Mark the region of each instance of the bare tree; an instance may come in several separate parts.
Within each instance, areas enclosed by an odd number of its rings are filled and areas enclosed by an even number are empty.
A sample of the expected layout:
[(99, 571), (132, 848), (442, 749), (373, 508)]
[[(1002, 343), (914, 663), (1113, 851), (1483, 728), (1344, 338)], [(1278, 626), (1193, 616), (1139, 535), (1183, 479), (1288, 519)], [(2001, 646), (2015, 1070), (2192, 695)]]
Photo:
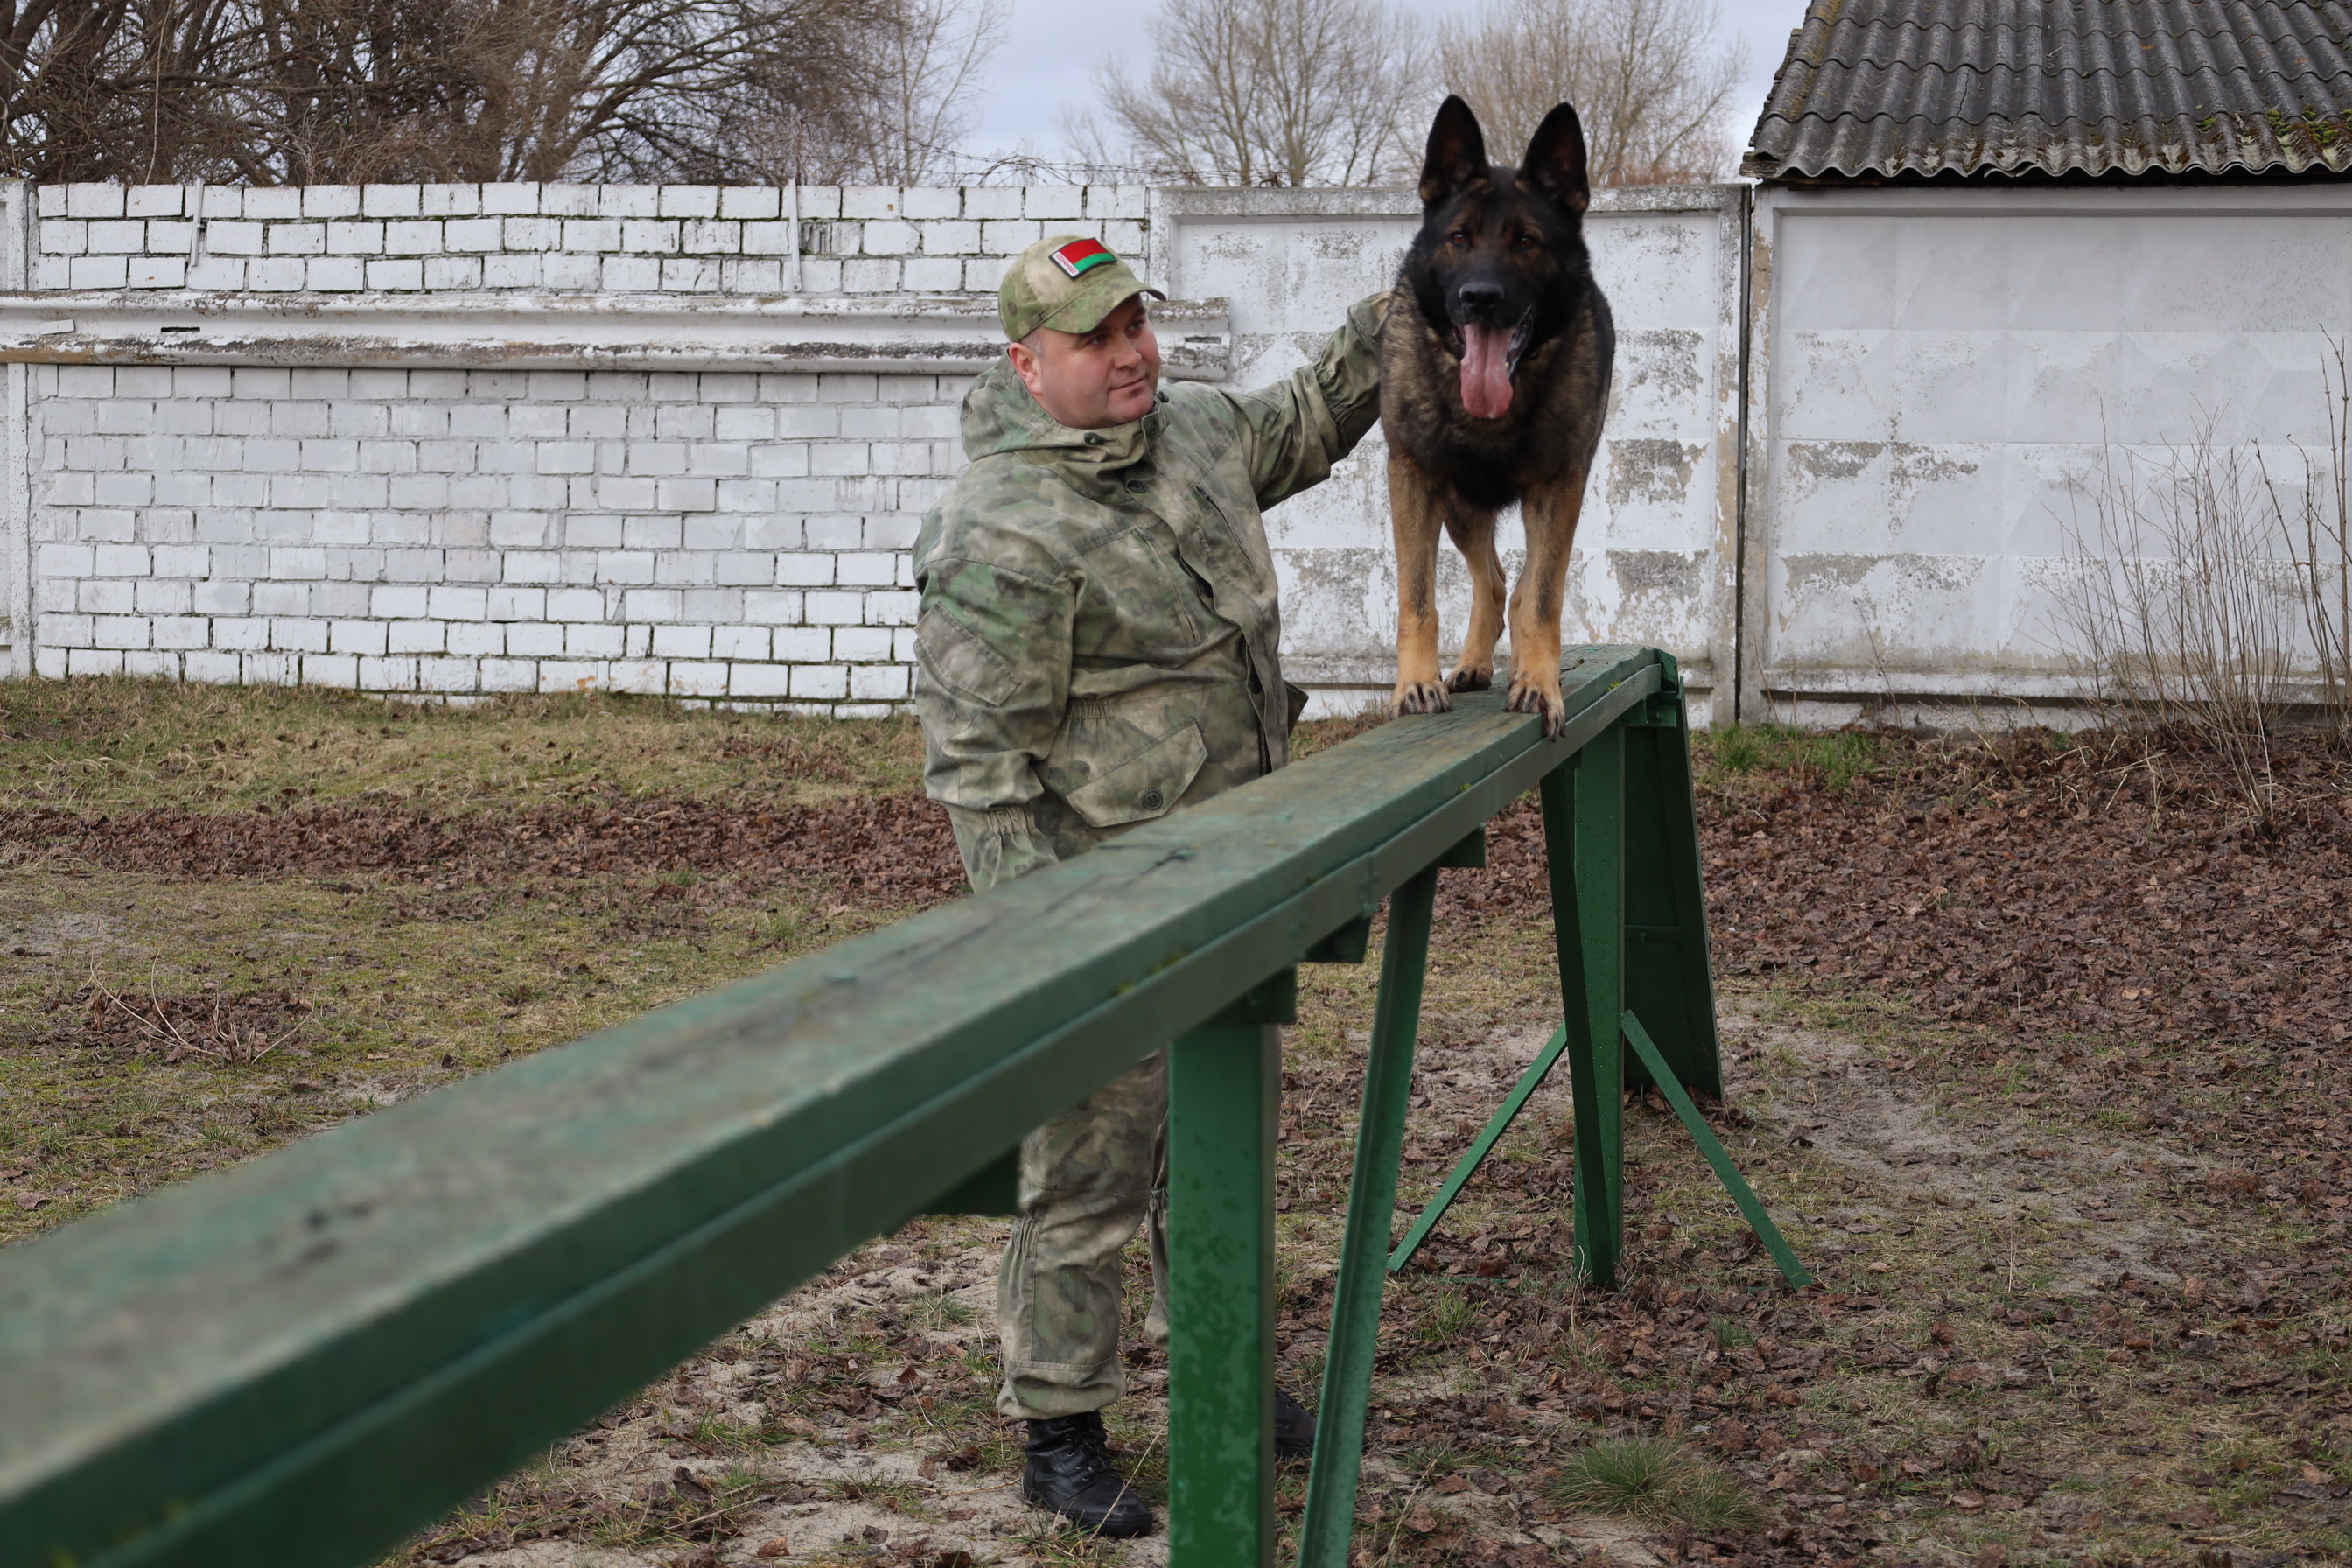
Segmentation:
[(863, 99), (870, 164), (866, 176), (877, 184), (916, 184), (952, 175), (959, 146), (971, 126), (982, 73), (1005, 37), (1010, 0), (899, 0), (897, 15), (868, 34), (868, 84)]
[(1447, 89), (1462, 94), (1477, 113), (1492, 148), (1523, 147), (1548, 110), (1563, 100), (1574, 103), (1586, 135), (1594, 183), (1616, 184), (1685, 183), (1722, 178), (1737, 150), (1725, 117), (1748, 66), (1744, 44), (1719, 42), (1721, 16), (1716, 0), (1493, 0), (1482, 15), (1442, 28), (1437, 47), (1438, 70)]
[(1358, 184), (1401, 173), (1412, 154), (1416, 129), (1405, 123), (1423, 95), (1414, 89), (1423, 68), (1418, 29), (1408, 13), (1386, 9), (1378, 0), (1167, 0), (1146, 26), (1156, 54), (1149, 77), (1139, 84), (1117, 63), (1097, 69), (1097, 87), (1108, 125), (1087, 114), (1066, 118), (1066, 130), (1084, 163), (1129, 163), (1158, 177), (1229, 185)]
[(728, 149), (740, 166), (764, 182), (918, 184), (956, 179), (961, 174), (961, 143), (972, 122), (986, 64), (1004, 40), (1010, 0), (882, 0), (881, 12), (856, 33), (848, 58), (832, 64), (820, 79), (778, 72), (722, 100), (707, 142)]
[(1001, 23), (1002, 0), (982, 0), (978, 22), (964, 19), (954, 0), (0, 0), (0, 153), (11, 173), (40, 180), (215, 181), (243, 183), (609, 178), (769, 179), (781, 161), (793, 177), (836, 177), (933, 166), (967, 112), (976, 73)]

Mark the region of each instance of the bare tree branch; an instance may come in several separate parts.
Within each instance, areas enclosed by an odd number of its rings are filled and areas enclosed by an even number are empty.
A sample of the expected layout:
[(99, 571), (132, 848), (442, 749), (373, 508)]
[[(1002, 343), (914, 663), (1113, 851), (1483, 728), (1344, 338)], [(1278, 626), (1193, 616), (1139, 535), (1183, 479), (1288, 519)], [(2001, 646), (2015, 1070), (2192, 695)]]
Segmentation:
[(682, 179), (721, 183), (782, 178), (920, 180), (946, 167), (969, 119), (981, 68), (1002, 35), (1005, 0), (0, 0), (0, 153), (10, 173), (40, 180), (213, 181), (253, 184), (429, 180)]
[(1365, 184), (1402, 174), (1413, 153), (1412, 129), (1405, 121), (1420, 111), (1422, 60), (1418, 29), (1408, 13), (1388, 10), (1377, 0), (1168, 0), (1146, 26), (1156, 53), (1149, 77), (1139, 84), (1117, 62), (1098, 68), (1095, 83), (1107, 124), (1086, 112), (1065, 116), (1065, 132), (1085, 163), (1125, 162), (1154, 177), (1227, 185)]
[(1737, 149), (1725, 116), (1748, 65), (1744, 44), (1718, 44), (1721, 18), (1716, 0), (1494, 0), (1480, 16), (1442, 28), (1437, 47), (1438, 69), (1447, 89), (1461, 93), (1474, 108), (1498, 158), (1526, 145), (1546, 111), (1563, 100), (1575, 104), (1586, 136), (1594, 183), (1615, 184), (1685, 183), (1719, 179), (1727, 174)]
[(865, 97), (873, 161), (866, 175), (877, 184), (918, 184), (950, 175), (957, 146), (970, 129), (982, 70), (1004, 38), (1010, 8), (1007, 0), (903, 0), (898, 18), (871, 34), (871, 86)]

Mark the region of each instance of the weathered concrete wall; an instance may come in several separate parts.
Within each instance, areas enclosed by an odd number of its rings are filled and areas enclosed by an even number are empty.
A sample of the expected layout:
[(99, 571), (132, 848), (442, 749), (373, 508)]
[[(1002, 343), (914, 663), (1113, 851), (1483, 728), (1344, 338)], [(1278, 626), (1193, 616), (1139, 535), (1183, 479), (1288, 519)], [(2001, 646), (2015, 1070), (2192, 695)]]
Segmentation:
[(2214, 187), (1763, 190), (1756, 211), (1756, 353), (1751, 369), (1751, 468), (1757, 478), (1747, 531), (1744, 710), (1835, 721), (1880, 702), (1913, 709), (1993, 700), (2046, 705), (2079, 697), (2059, 604), (2077, 520), (2091, 523), (2087, 489), (2111, 447), (2160, 459), (2207, 431), (2222, 447), (2263, 446), (2275, 472), (2300, 483), (2296, 447), (2324, 445), (2322, 357), (2352, 336), (2352, 187), (2337, 184)]
[[(908, 693), (908, 543), (960, 463), (954, 410), (970, 376), (999, 353), (992, 298), (1006, 258), (1052, 228), (1099, 234), (1177, 299), (1160, 311), (1171, 374), (1255, 386), (1304, 363), (1351, 300), (1389, 284), (1416, 217), (1403, 193), (1147, 191), (1137, 186), (744, 191), (701, 187), (405, 186), (263, 190), (0, 186), (0, 611), (17, 672), (133, 671), (218, 680), (310, 680), (425, 695), (583, 686), (876, 712)], [(2086, 478), (2112, 450), (2165, 454), (2199, 432), (2282, 458), (2319, 433), (2319, 365), (2329, 338), (2352, 338), (2352, 188), (2322, 186), (1788, 192), (1721, 186), (1600, 193), (1588, 232), (1620, 329), (1619, 374), (1571, 574), (1570, 637), (1662, 644), (1685, 657), (1705, 715), (1759, 717), (2079, 696), (2054, 614)], [(1273, 511), (1292, 667), (1326, 710), (1378, 699), (1390, 681), (1394, 586), (1378, 435), (1327, 485)], [(1459, 561), (1441, 553), (1448, 641), (1467, 619)]]

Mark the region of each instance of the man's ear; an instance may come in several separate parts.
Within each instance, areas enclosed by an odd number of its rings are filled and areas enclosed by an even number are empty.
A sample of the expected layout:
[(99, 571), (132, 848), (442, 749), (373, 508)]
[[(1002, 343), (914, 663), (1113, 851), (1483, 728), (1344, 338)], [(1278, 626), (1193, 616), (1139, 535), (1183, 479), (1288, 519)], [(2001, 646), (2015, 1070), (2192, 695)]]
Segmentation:
[(1007, 345), (1008, 357), (1016, 374), (1034, 396), (1037, 395), (1041, 373), (1041, 366), (1036, 353), (1027, 342), (1015, 340)]
[(1429, 137), (1418, 191), (1425, 207), (1433, 207), (1471, 184), (1488, 179), (1490, 166), (1479, 124), (1466, 102), (1457, 95), (1449, 95), (1438, 110)]
[(1517, 179), (1558, 205), (1580, 214), (1588, 208), (1590, 198), (1587, 152), (1578, 116), (1570, 104), (1562, 101), (1549, 112), (1532, 137)]

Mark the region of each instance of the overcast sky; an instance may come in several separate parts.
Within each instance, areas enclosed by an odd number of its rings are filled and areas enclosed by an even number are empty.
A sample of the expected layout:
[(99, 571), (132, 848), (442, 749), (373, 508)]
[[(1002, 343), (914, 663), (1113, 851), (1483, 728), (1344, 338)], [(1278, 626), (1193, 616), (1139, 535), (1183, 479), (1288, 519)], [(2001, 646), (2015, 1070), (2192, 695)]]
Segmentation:
[[(1062, 153), (1059, 114), (1063, 104), (1084, 102), (1091, 94), (1091, 68), (1097, 59), (1122, 56), (1139, 71), (1148, 63), (1149, 45), (1139, 24), (1147, 7), (1118, 8), (1134, 21), (1113, 23), (1114, 9), (1097, 0), (1014, 0), (1009, 37), (991, 66), (991, 86), (969, 145), (976, 152), (1011, 151), (1026, 140), (1037, 154), (1052, 158)], [(1806, 0), (1720, 0), (1727, 28), (1748, 42), (1750, 73), (1735, 116), (1741, 145), (1761, 108), (1765, 94), (1786, 47), (1789, 32), (1802, 21)], [(1412, 8), (1433, 18), (1475, 8), (1477, 0), (1423, 0)]]

